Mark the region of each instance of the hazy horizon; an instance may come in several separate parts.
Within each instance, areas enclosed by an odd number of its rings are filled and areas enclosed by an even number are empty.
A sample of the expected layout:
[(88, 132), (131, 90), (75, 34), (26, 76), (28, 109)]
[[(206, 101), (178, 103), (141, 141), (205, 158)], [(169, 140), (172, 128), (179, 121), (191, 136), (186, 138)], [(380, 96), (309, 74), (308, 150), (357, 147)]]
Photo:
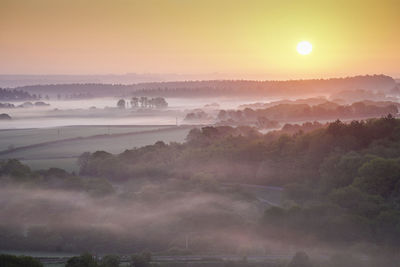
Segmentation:
[(79, 83), (119, 84), (123, 84), (125, 85), (158, 82), (172, 82), (195, 81), (226, 80), (237, 80), (260, 81), (280, 81), (303, 80), (313, 80), (343, 78), (359, 76), (364, 76), (383, 75), (391, 77), (398, 82), (400, 79), (400, 74), (396, 76), (392, 76), (382, 73), (374, 73), (324, 77), (320, 76), (305, 77), (301, 77), (289, 79), (288, 78), (274, 79), (266, 74), (246, 75), (223, 73), (193, 74), (171, 73), (124, 73), (120, 74), (116, 73), (112, 73), (108, 74), (0, 74), (0, 87), (14, 87), (34, 85), (62, 84)]

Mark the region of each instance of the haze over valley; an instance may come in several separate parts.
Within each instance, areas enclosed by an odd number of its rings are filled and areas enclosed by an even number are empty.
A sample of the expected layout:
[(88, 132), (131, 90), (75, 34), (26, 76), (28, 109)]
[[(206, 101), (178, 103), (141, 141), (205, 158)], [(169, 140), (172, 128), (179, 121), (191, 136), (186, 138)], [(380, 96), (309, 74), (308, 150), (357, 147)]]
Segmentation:
[(302, 1), (242, 0), (232, 1), (130, 0), (57, 0), (0, 0), (0, 267), (381, 267), (398, 267), (400, 260), (400, 96), (399, 48), (400, 4), (396, 1)]

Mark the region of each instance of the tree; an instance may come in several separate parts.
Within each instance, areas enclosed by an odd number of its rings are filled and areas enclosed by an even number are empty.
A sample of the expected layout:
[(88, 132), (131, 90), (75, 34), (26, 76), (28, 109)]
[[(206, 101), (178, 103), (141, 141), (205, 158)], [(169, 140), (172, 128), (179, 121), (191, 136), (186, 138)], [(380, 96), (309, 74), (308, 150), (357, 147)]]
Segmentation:
[(11, 120), (12, 119), (11, 116), (5, 113), (1, 113), (3, 114), (0, 114), (0, 120)]
[(160, 97), (157, 97), (152, 99), (152, 105), (157, 108), (160, 109), (160, 108), (164, 108), (168, 107), (168, 104), (164, 98)]
[(327, 191), (341, 187), (347, 186), (353, 183), (353, 181), (357, 176), (358, 169), (363, 163), (363, 159), (360, 154), (353, 151), (344, 155), (338, 154), (334, 154), (330, 156), (326, 157), (320, 166), (319, 171), (322, 180), (321, 181), (323, 185)]
[(43, 267), (43, 264), (38, 260), (32, 257), (26, 256), (19, 256), (3, 254), (1, 255), (0, 256), (0, 266), (3, 267)]
[(399, 160), (378, 158), (376, 158), (362, 165), (359, 170), (360, 177), (356, 179), (355, 184), (363, 190), (364, 190), (370, 194), (377, 194), (385, 198), (390, 197), (394, 190), (396, 185), (400, 180), (400, 167)]
[(148, 262), (150, 262), (152, 259), (152, 253), (148, 250), (146, 250), (141, 253), (141, 254), (144, 259)]
[(146, 108), (148, 103), (148, 101), (147, 97), (140, 97), (139, 101), (140, 105), (142, 108)]
[(133, 108), (137, 108), (139, 105), (139, 98), (137, 97), (132, 97), (130, 103), (131, 101), (131, 107)]
[(304, 252), (300, 251), (295, 254), (288, 266), (289, 267), (311, 267), (312, 265), (311, 261), (310, 260), (308, 255)]
[(382, 208), (383, 198), (379, 196), (375, 195), (370, 195), (364, 192), (353, 186), (347, 186), (349, 187), (340, 188), (333, 191), (329, 196), (330, 200), (336, 204), (344, 208), (349, 209), (353, 213), (365, 216), (371, 218), (377, 215)]
[(151, 256), (150, 259), (147, 255), (141, 254), (135, 254), (131, 256), (131, 267), (146, 267), (150, 266), (150, 264)]
[(120, 261), (120, 257), (117, 255), (105, 255), (101, 260), (99, 266), (100, 267), (119, 267)]
[(337, 136), (341, 135), (344, 128), (345, 128), (345, 124), (340, 121), (341, 120), (337, 120), (334, 122), (329, 124), (328, 128), (327, 129), (327, 133), (334, 135), (332, 136)]
[(126, 105), (126, 103), (124, 99), (120, 99), (117, 103), (117, 107), (120, 109), (125, 109)]
[(85, 253), (80, 256), (76, 256), (69, 259), (66, 264), (65, 267), (96, 267), (98, 266), (96, 261), (92, 255), (88, 253)]
[[(334, 267), (347, 267), (364, 266), (362, 260), (355, 258), (352, 254), (348, 253), (343, 253), (345, 254), (335, 254), (331, 256), (329, 262), (329, 266)], [(381, 265), (384, 266), (386, 265)]]
[(31, 171), (29, 167), (25, 165), (24, 165), (19, 161), (15, 159), (9, 159), (9, 160), (1, 162), (0, 163), (0, 175), (9, 175), (16, 178), (24, 178), (28, 177), (31, 173)]
[(85, 170), (86, 167), (89, 162), (91, 155), (91, 153), (89, 152), (85, 152), (81, 154), (78, 158), (77, 163), (80, 169), (81, 170)]

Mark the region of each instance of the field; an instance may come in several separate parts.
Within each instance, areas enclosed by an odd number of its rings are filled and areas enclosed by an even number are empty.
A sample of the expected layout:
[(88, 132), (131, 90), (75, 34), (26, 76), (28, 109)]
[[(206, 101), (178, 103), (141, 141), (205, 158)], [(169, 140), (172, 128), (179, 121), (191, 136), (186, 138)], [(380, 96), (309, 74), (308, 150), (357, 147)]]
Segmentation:
[(146, 131), (166, 128), (170, 126), (67, 126), (65, 127), (37, 128), (29, 129), (20, 129), (0, 130), (0, 151), (8, 149), (11, 146), (15, 148), (25, 146), (47, 142), (67, 139), (81, 137), (85, 137), (97, 135), (126, 133)]
[(127, 149), (152, 144), (158, 141), (171, 142), (183, 142), (191, 127), (187, 126), (175, 127), (177, 126), (70, 126), (68, 127), (61, 127), (34, 129), (26, 129), (4, 130), (0, 131), (0, 159), (16, 158), (27, 164), (33, 169), (37, 169), (53, 167), (63, 168), (70, 171), (77, 170), (76, 159), (84, 152), (94, 152), (100, 150), (107, 151), (113, 153), (120, 153)]

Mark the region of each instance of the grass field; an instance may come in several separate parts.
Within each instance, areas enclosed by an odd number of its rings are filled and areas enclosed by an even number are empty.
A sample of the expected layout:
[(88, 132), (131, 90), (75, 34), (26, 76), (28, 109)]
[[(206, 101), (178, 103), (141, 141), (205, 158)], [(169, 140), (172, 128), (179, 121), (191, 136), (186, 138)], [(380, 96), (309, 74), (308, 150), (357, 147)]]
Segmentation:
[(0, 130), (0, 151), (8, 149), (11, 146), (15, 148), (18, 147), (31, 145), (39, 143), (54, 141), (73, 138), (109, 134), (115, 134), (153, 130), (167, 128), (171, 126), (67, 126), (65, 127), (44, 128), (26, 129), (22, 129)]
[[(60, 127), (62, 133), (59, 137), (57, 128), (39, 129), (32, 129), (10, 130), (0, 131), (0, 146), (4, 149), (0, 155), (0, 159), (6, 159), (15, 158), (20, 160), (28, 165), (33, 169), (40, 169), (52, 167), (57, 167), (72, 171), (77, 169), (76, 162), (77, 158), (84, 152), (94, 152), (100, 150), (107, 151), (113, 153), (120, 153), (127, 149), (153, 144), (158, 141), (171, 142), (183, 142), (191, 127), (184, 126), (180, 127), (170, 126), (138, 126), (128, 127), (116, 126), (108, 128), (107, 126), (72, 126), (70, 127)], [(15, 150), (5, 151), (10, 144), (14, 144)], [(109, 130), (111, 134), (106, 134)]]

